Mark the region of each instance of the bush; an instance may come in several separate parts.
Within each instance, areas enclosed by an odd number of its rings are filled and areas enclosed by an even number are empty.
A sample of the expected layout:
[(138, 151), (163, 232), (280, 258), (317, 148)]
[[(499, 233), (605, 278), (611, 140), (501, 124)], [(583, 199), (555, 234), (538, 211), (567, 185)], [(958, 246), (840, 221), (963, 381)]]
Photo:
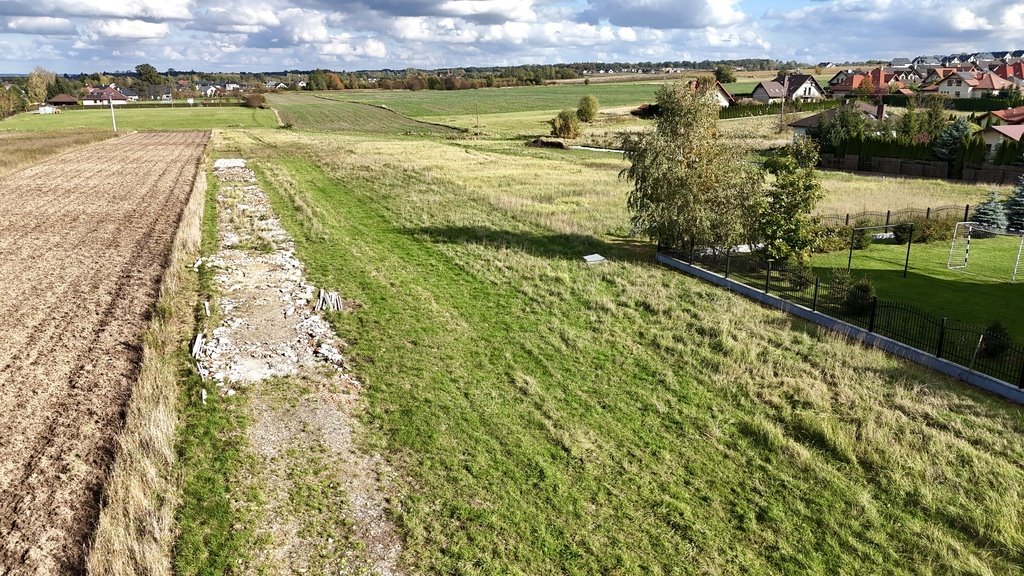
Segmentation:
[(836, 302), (843, 302), (853, 282), (850, 270), (849, 269), (834, 269), (829, 283), (829, 294), (832, 300)]
[(266, 104), (266, 97), (262, 94), (246, 94), (243, 99), (243, 106), (253, 108), (264, 108)]
[(814, 274), (812, 268), (801, 262), (797, 262), (787, 267), (784, 277), (788, 281), (789, 289), (796, 292), (802, 292), (814, 284)]
[(811, 230), (812, 239), (811, 246), (812, 251), (818, 253), (824, 253), (835, 252), (847, 249), (850, 235), (849, 228), (842, 226), (838, 226), (818, 225)]
[(844, 307), (847, 313), (854, 315), (864, 315), (871, 311), (875, 299), (877, 295), (876, 290), (872, 282), (865, 277), (854, 284), (848, 289), (844, 302)]
[(852, 232), (852, 240), (854, 249), (860, 250), (865, 249), (872, 243), (872, 230), (856, 229), (872, 225), (871, 221), (859, 219), (854, 224), (854, 229)]
[(580, 100), (576, 114), (581, 122), (589, 122), (593, 121), (599, 111), (599, 104), (597, 98), (591, 95), (587, 95)]
[(575, 110), (565, 109), (550, 121), (552, 128), (551, 135), (562, 138), (575, 138), (579, 136), (580, 132), (580, 122)]
[(979, 355), (986, 358), (995, 358), (1004, 355), (1009, 349), (1013, 343), (1012, 338), (1008, 331), (999, 321), (995, 321), (987, 327), (983, 334), (982, 343), (981, 347), (979, 351)]
[(917, 241), (918, 228), (915, 222), (902, 222), (893, 227), (894, 240), (899, 244), (905, 244), (911, 241)]

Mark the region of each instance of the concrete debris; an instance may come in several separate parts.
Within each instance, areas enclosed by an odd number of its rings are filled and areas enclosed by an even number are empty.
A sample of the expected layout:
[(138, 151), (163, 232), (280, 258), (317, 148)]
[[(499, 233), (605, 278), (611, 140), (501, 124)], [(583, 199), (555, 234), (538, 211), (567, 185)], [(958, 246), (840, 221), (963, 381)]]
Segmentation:
[(199, 348), (194, 348), (201, 374), (214, 380), (224, 393), (232, 393), (229, 384), (252, 382), (272, 377), (297, 374), (304, 369), (324, 365), (342, 369), (346, 365), (341, 352), (343, 344), (319, 312), (342, 309), (342, 300), (337, 293), (320, 290), (316, 299), (317, 290), (304, 279), (304, 266), (296, 257), (294, 243), (271, 208), (268, 197), (257, 184), (255, 174), (241, 161), (218, 160), (214, 172), (220, 183), (217, 200), (220, 213), (218, 233), (222, 249), (205, 261), (217, 270), (215, 281), (218, 291), (219, 324)]

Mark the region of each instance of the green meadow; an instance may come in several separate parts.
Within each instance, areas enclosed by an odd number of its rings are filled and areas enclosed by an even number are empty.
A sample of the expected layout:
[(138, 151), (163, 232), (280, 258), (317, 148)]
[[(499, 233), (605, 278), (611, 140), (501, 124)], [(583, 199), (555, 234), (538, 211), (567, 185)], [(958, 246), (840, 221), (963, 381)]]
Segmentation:
[[(278, 124), (272, 111), (232, 106), (224, 107), (190, 107), (183, 105), (172, 108), (150, 109), (114, 109), (118, 131), (145, 130), (206, 130), (228, 128), (274, 127)], [(0, 131), (11, 130), (47, 131), (89, 129), (113, 129), (110, 109), (100, 107), (96, 109), (66, 110), (59, 114), (40, 115), (32, 113), (25, 113), (0, 121)]]

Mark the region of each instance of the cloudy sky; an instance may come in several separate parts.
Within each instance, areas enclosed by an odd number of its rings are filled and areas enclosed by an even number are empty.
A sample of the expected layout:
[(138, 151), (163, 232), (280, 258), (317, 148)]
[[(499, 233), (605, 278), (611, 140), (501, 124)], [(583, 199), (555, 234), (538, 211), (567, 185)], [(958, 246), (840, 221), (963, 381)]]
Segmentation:
[(0, 73), (27, 72), (37, 64), (63, 73), (125, 70), (145, 61), (163, 69), (219, 71), (331, 68), (337, 70), (592, 61), (652, 61), (768, 57), (809, 62), (939, 54), (963, 51), (1024, 49), (1024, 0), (633, 0), (0, 0)]

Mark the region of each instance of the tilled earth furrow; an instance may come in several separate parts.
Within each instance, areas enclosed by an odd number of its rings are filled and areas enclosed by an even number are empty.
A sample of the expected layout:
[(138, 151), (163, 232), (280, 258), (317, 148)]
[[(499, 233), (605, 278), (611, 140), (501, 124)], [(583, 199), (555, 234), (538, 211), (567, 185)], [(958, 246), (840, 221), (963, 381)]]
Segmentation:
[(197, 133), (136, 134), (92, 145), (6, 177), (0, 185), (0, 247), (6, 255), (0, 267), (0, 369), (0, 412), (6, 415), (0, 425), (0, 537), (0, 574), (75, 574), (84, 572), (84, 551), (97, 517), (103, 480), (141, 356), (141, 336), (157, 294), (159, 280), (208, 135)]

